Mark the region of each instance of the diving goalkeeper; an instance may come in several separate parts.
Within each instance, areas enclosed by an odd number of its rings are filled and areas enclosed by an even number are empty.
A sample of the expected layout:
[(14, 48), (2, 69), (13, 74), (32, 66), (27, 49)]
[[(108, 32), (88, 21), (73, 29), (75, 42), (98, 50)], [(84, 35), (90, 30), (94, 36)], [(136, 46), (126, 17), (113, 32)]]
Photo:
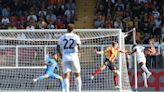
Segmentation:
[(58, 70), (58, 63), (56, 62), (57, 60), (57, 54), (53, 53), (49, 53), (48, 59), (46, 60), (45, 65), (46, 65), (45, 74), (42, 76), (37, 77), (39, 78), (33, 79), (33, 82), (37, 82), (38, 80), (42, 80), (47, 78), (58, 79), (59, 79), (61, 84), (62, 92), (65, 92), (64, 88), (64, 84), (62, 76), (57, 75), (59, 74), (54, 73), (54, 70)]

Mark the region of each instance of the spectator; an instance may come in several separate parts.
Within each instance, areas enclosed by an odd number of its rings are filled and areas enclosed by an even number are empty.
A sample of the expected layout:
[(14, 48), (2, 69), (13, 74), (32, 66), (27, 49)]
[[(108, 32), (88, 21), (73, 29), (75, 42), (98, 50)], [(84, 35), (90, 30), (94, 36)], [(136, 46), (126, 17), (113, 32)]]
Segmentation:
[(63, 29), (65, 27), (64, 22), (60, 19), (58, 18), (55, 24), (57, 29)]
[(161, 36), (163, 40), (164, 38), (164, 22), (161, 27)]
[(154, 20), (154, 32), (155, 30), (154, 36), (156, 37), (160, 37), (161, 32), (160, 28), (161, 24), (161, 20), (162, 19), (158, 18)]
[(127, 17), (123, 19), (123, 23), (124, 21), (126, 25), (126, 27), (130, 28), (130, 29), (134, 27), (133, 20), (132, 22), (131, 17)]
[(146, 33), (145, 34), (144, 33), (141, 41), (141, 43), (145, 44), (149, 44), (150, 34)]
[(47, 23), (45, 22), (44, 18), (40, 17), (42, 18), (39, 18), (39, 21), (37, 23), (37, 28), (41, 29), (45, 29), (47, 27)]
[(147, 54), (152, 55), (152, 54), (156, 54), (156, 50), (154, 45), (155, 43), (154, 39), (151, 39), (149, 40), (150, 48), (148, 48)]
[(72, 12), (69, 8), (65, 10), (67, 11), (64, 12), (65, 17), (66, 15), (67, 21), (69, 24), (71, 21), (71, 15), (73, 14), (73, 10)]
[(106, 21), (104, 25), (105, 28), (113, 28), (114, 24), (113, 26), (113, 21), (111, 20), (107, 21)]
[(47, 26), (48, 29), (54, 29), (55, 27), (51, 21)]
[(117, 17), (115, 21), (114, 22), (114, 28), (119, 28), (123, 30), (123, 24), (121, 20)]
[(6, 5), (2, 10), (2, 16), (6, 16), (9, 17), (10, 15), (10, 10), (9, 6)]
[(134, 19), (133, 20), (134, 26), (137, 30), (139, 27), (139, 23), (140, 21), (136, 15)]
[(34, 26), (30, 25), (25, 28), (28, 30), (34, 30), (36, 28)]
[(156, 67), (156, 62), (157, 64), (156, 59), (156, 50), (154, 44), (155, 44), (154, 39), (150, 39), (149, 42), (150, 46), (147, 50), (147, 55), (148, 59), (147, 62), (148, 60), (147, 66), (151, 68)]
[(11, 16), (10, 19), (11, 24), (16, 25), (14, 26), (18, 26), (18, 17), (16, 16)]
[(4, 16), (1, 21), (2, 24), (6, 25), (10, 23), (9, 18), (6, 16)]
[(27, 17), (27, 21), (30, 21), (31, 17), (34, 21), (37, 21), (37, 16), (33, 13), (35, 12), (31, 11), (29, 16)]
[(17, 29), (16, 26), (13, 26), (15, 25), (10, 23), (8, 27), (8, 29)]
[(104, 21), (103, 16), (97, 16), (97, 19), (95, 19), (94, 26), (96, 28), (102, 28), (103, 26)]
[(122, 0), (118, 0), (116, 4), (115, 5), (114, 10), (117, 11), (123, 11), (125, 8), (124, 3), (123, 5)]
[(45, 18), (45, 17), (47, 13), (44, 8), (45, 7), (42, 7), (38, 14), (39, 17)]
[(46, 17), (46, 19), (48, 22), (52, 21), (50, 22), (55, 23), (56, 19), (56, 15), (52, 13), (54, 12), (53, 11), (49, 11)]
[(27, 17), (25, 16), (20, 16), (19, 19), (20, 24), (25, 25), (27, 21)]
[(31, 17), (28, 25), (26, 28), (27, 29), (31, 30), (36, 29), (36, 24), (34, 19), (32, 18)]
[(158, 12), (156, 8), (152, 11), (152, 13), (155, 19), (158, 19), (160, 16), (159, 10)]

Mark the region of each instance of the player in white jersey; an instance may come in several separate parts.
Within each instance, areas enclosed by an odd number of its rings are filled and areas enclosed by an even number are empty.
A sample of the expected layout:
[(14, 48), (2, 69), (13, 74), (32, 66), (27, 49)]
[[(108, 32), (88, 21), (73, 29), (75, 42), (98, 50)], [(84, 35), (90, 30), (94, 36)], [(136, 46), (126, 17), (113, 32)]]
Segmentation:
[(133, 50), (131, 54), (135, 53), (136, 51), (137, 56), (137, 60), (139, 65), (140, 65), (142, 71), (142, 75), (144, 80), (144, 84), (146, 88), (148, 87), (147, 82), (148, 77), (149, 78), (152, 73), (147, 69), (146, 64), (146, 58), (144, 52), (145, 47), (137, 45), (133, 45), (132, 48)]
[(66, 92), (69, 92), (69, 82), (70, 72), (73, 72), (75, 74), (76, 78), (77, 91), (80, 92), (81, 92), (81, 84), (82, 86), (80, 71), (79, 52), (80, 54), (80, 43), (81, 45), (80, 37), (77, 35), (73, 33), (74, 27), (74, 25), (73, 24), (69, 24), (67, 28), (67, 33), (64, 34), (59, 38), (58, 43), (57, 50), (62, 58), (63, 61), (62, 66), (64, 75), (65, 89)]

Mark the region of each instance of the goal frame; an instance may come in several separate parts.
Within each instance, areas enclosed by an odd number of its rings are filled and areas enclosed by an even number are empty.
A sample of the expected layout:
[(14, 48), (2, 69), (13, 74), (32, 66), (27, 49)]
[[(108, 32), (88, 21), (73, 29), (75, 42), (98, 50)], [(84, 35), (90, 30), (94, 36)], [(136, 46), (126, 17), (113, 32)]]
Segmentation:
[[(106, 32), (113, 32), (117, 31), (118, 33), (118, 38), (119, 48), (122, 49), (122, 47), (123, 47), (121, 42), (124, 35), (121, 29), (75, 29), (75, 32), (101, 32), (99, 31)], [(58, 29), (54, 30), (48, 29), (35, 29), (33, 30), (0, 30), (0, 33), (11, 32), (25, 32), (23, 33), (30, 32), (58, 32), (56, 31), (62, 32), (66, 32), (66, 29)], [(0, 69), (16, 68), (44, 68), (44, 66), (39, 67), (33, 66), (35, 67), (31, 66), (33, 67), (19, 67), (18, 62), (19, 62), (18, 59), (18, 48), (21, 47), (22, 47), (22, 45), (17, 45), (13, 46), (7, 45), (0, 45), (0, 47), (15, 47), (16, 49), (16, 61), (15, 59), (16, 66), (14, 67), (0, 67)], [(122, 62), (121, 60), (122, 56), (120, 52), (119, 54), (119, 73), (120, 71), (119, 80), (119, 85), (120, 89), (118, 90), (122, 90)], [(44, 47), (44, 56), (45, 54), (44, 58), (46, 61), (46, 52), (47, 54), (46, 49), (46, 47), (50, 45), (31, 45), (33, 46), (31, 47), (36, 47), (34, 46), (39, 47), (37, 46), (42, 47)], [(104, 55), (101, 55), (101, 62), (103, 62), (103, 59)], [(25, 47), (30, 47), (30, 45), (23, 45), (24, 48)], [(103, 44), (101, 49), (102, 51), (103, 49)], [(57, 45), (52, 45), (50, 46), (54, 46), (54, 47)], [(0, 39), (4, 39), (5, 38), (1, 38), (0, 36)], [(28, 40), (26, 39), (20, 39), (23, 40)], [(56, 41), (55, 38), (54, 41)], [(49, 40), (48, 38), (47, 40)]]

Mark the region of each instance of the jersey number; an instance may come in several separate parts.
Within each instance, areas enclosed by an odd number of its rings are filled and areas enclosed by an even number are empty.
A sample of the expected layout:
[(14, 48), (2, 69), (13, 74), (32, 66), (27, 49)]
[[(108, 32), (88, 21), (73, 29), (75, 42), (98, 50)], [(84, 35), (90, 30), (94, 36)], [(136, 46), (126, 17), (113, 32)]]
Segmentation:
[(73, 45), (75, 41), (73, 40), (75, 39), (68, 39), (70, 40), (66, 39), (63, 39), (64, 42), (65, 40), (64, 49), (74, 49), (74, 46)]

